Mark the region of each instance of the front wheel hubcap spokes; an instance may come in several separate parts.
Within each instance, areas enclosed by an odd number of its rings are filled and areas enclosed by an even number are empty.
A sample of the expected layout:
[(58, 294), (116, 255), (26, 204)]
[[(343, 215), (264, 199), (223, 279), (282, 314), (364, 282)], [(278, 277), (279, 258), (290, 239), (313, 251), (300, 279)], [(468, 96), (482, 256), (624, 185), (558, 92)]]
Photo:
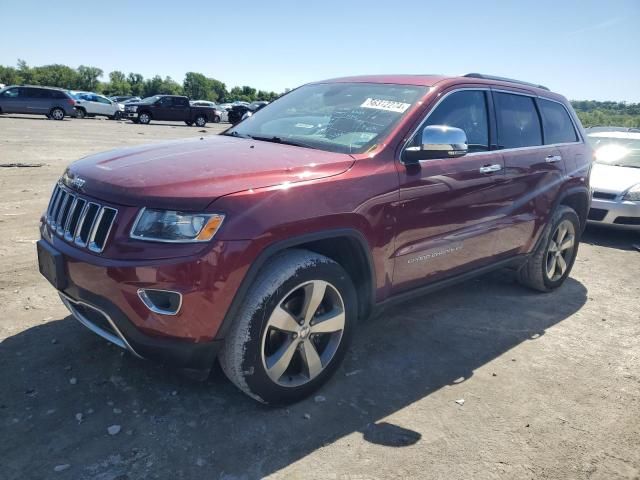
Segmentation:
[[(263, 336), (262, 349), (263, 362), (270, 379), (283, 386), (296, 386), (306, 383), (319, 375), (331, 360), (339, 347), (345, 323), (344, 305), (340, 293), (330, 284), (319, 279), (301, 285), (289, 292), (274, 310), (269, 319)], [(291, 304), (296, 304), (295, 312), (289, 309)]]

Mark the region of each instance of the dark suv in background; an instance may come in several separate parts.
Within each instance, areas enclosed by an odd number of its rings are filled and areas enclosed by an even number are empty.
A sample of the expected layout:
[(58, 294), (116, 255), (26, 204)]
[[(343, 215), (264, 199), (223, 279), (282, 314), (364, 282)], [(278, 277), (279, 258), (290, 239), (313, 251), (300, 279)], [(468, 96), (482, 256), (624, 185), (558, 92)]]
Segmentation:
[(75, 108), (75, 101), (71, 95), (66, 91), (58, 88), (35, 86), (10, 86), (0, 90), (0, 113), (39, 114), (55, 120), (63, 120), (65, 116), (75, 117), (76, 113)]
[(575, 113), (565, 98), (535, 84), (471, 73), (456, 77), (424, 75), (350, 77), (309, 84), (287, 93), (221, 135), (95, 154), (71, 164), (55, 187), (48, 208), (42, 218), (38, 250), (40, 271), (58, 290), (64, 303), (78, 320), (99, 335), (140, 357), (158, 359), (205, 375), (216, 357), (233, 383), (256, 400), (272, 404), (292, 402), (312, 393), (337, 370), (351, 337), (370, 314), (391, 301), (403, 300), (500, 267), (514, 268), (522, 284), (544, 293), (560, 287), (571, 272), (590, 205), (589, 177), (593, 155)]

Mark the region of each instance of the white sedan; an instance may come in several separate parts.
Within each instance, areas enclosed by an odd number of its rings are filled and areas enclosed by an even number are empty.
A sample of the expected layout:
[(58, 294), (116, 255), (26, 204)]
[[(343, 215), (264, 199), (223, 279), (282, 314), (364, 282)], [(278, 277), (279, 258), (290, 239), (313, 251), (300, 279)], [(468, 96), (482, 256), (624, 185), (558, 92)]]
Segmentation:
[(591, 186), (593, 190), (593, 197), (588, 219), (590, 223), (611, 226), (640, 231), (640, 129), (616, 128), (593, 128), (587, 130), (587, 136), (594, 150), (595, 160), (591, 175)]

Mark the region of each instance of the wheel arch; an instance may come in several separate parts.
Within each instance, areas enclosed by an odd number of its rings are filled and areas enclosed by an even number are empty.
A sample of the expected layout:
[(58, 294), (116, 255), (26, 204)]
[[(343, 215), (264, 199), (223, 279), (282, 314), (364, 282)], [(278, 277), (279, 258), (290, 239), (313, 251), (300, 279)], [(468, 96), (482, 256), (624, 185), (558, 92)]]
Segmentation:
[(565, 205), (573, 209), (577, 213), (580, 220), (580, 225), (582, 232), (586, 226), (588, 214), (590, 206), (590, 195), (589, 190), (585, 187), (572, 187), (563, 192), (559, 197), (556, 206), (561, 205)]
[(260, 271), (274, 255), (289, 249), (305, 249), (328, 257), (340, 264), (350, 276), (354, 284), (358, 299), (358, 319), (365, 319), (370, 315), (373, 309), (375, 284), (375, 271), (369, 247), (364, 235), (357, 230), (346, 228), (313, 233), (297, 236), (273, 243), (264, 249), (252, 263), (235, 295), (220, 327), (216, 335), (217, 340), (224, 339), (249, 289)]

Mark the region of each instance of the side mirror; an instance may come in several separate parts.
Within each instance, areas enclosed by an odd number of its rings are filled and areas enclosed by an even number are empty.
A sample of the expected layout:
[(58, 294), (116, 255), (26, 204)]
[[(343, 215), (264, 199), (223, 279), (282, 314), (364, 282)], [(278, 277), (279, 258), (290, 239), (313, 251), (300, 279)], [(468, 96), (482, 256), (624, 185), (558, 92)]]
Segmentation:
[(466, 133), (462, 129), (441, 125), (431, 125), (425, 127), (422, 133), (421, 145), (406, 148), (403, 154), (403, 164), (417, 164), (421, 160), (447, 158), (455, 158), (463, 156), (467, 153), (468, 149)]

